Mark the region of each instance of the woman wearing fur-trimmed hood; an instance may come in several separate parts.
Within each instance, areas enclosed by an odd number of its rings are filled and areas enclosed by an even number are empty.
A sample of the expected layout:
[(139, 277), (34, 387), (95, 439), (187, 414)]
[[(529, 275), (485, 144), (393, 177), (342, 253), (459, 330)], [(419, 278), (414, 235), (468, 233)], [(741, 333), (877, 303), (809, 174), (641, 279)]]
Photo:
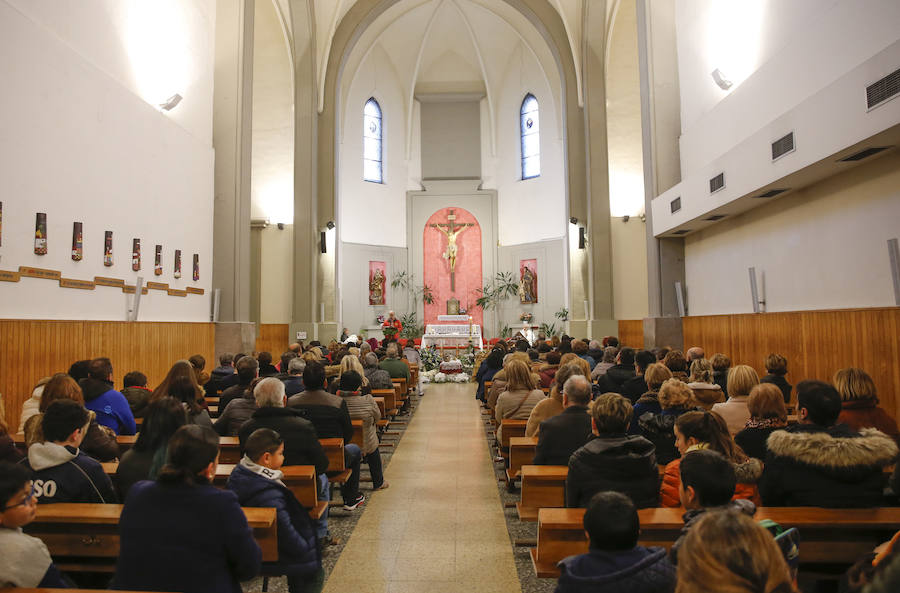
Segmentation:
[(882, 468), (893, 463), (898, 455), (898, 448), (894, 440), (876, 429), (862, 429), (859, 433), (842, 424), (835, 424), (841, 409), (841, 397), (831, 385), (818, 381), (804, 381), (797, 385), (800, 424), (789, 429), (772, 432), (767, 441), (768, 453), (760, 487), (760, 492), (764, 506), (814, 506), (836, 508), (881, 506), (882, 502)]

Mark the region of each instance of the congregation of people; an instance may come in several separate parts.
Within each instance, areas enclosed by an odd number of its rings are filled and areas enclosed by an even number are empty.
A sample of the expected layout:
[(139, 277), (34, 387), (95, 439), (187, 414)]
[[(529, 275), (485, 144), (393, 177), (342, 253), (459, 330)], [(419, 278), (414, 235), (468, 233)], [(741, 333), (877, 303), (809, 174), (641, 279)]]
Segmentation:
[[(34, 520), (38, 503), (124, 503), (119, 523), (120, 551), (110, 589), (182, 591), (241, 591), (240, 582), (259, 576), (285, 576), (290, 592), (320, 591), (325, 581), (321, 555), (326, 547), (341, 542), (329, 533), (327, 507), (319, 520), (313, 519), (284, 482), (282, 466), (314, 465), (319, 501), (330, 501), (329, 460), (319, 439), (343, 438), (345, 467), (351, 471), (340, 487), (344, 510), (351, 512), (363, 506), (367, 496), (360, 491), (361, 464), (368, 464), (373, 492), (389, 488), (383, 474), (377, 426), (382, 414), (371, 394), (371, 389), (393, 389), (392, 378), (410, 379), (410, 366), (398, 342), (376, 342), (291, 345), (274, 366), (270, 352), (219, 356), (219, 366), (207, 373), (202, 355), (176, 361), (159, 385), (150, 390), (146, 375), (138, 370), (124, 374), (121, 391), (114, 388), (113, 364), (107, 357), (74, 362), (67, 371), (39, 380), (21, 412), (19, 432), (25, 434), (23, 455), (0, 412), (0, 586), (71, 587), (77, 577), (57, 570), (45, 544), (20, 529)], [(277, 512), (278, 562), (262, 562), (260, 549), (241, 507), (274, 507)], [(238, 437), (242, 456), (223, 489), (213, 486), (219, 459), (220, 437)], [(353, 444), (353, 420), (362, 420), (362, 445)], [(116, 437), (136, 435), (133, 446), (121, 452)], [(218, 417), (211, 418), (207, 398), (218, 397)], [(115, 474), (107, 474), (102, 463), (117, 461)]]
[[(793, 385), (786, 380), (788, 360), (774, 353), (760, 361), (768, 372), (762, 378), (750, 364), (734, 364), (721, 352), (707, 358), (703, 348), (638, 350), (620, 345), (616, 337), (585, 341), (565, 336), (531, 344), (523, 339), (499, 342), (480, 360), (476, 396), (498, 425), (497, 443), (502, 442), (502, 420), (526, 421), (525, 436), (537, 438), (533, 465), (566, 466), (565, 506), (586, 508), (583, 525), (590, 538), (590, 553), (561, 561), (557, 592), (594, 591), (674, 591), (704, 591), (797, 591), (796, 531), (760, 536), (752, 521), (758, 507), (872, 508), (898, 505), (900, 490), (899, 472), (885, 473), (897, 462), (900, 434), (896, 421), (880, 406), (874, 381), (862, 368), (837, 368), (831, 382), (807, 379)], [(669, 551), (637, 547), (639, 530), (637, 508), (683, 507), (684, 533)], [(843, 579), (843, 591), (861, 591), (874, 577), (872, 558), (862, 558), (864, 579)], [(710, 589), (709, 579), (722, 579), (729, 573), (739, 585)], [(681, 577), (685, 565), (705, 573)], [(739, 549), (752, 544), (748, 556)], [(509, 462), (499, 455), (495, 462)]]
[[(775, 353), (761, 361), (768, 372), (761, 379), (752, 366), (732, 363), (723, 353), (707, 358), (702, 348), (637, 350), (619, 344), (617, 339), (582, 340), (565, 337), (531, 343), (523, 339), (497, 342), (476, 357), (475, 396), (497, 422), (499, 443), (504, 419), (525, 421), (525, 435), (537, 438), (533, 464), (566, 466), (565, 506), (583, 509), (590, 552), (561, 560), (557, 591), (701, 592), (710, 590), (773, 593), (798, 591), (798, 549), (802, 551), (802, 532), (754, 522), (758, 507), (870, 508), (897, 505), (900, 477), (884, 473), (897, 459), (900, 434), (895, 420), (879, 405), (875, 383), (862, 368), (838, 368), (831, 382), (804, 380), (792, 385), (786, 379), (788, 360)], [(68, 370), (40, 380), (21, 411), (19, 430), (27, 448), (23, 456), (0, 418), (0, 585), (72, 587), (74, 578), (57, 569), (44, 542), (21, 531), (35, 518), (36, 505), (67, 502), (124, 503), (119, 523), (120, 551), (110, 589), (169, 591), (241, 591), (241, 582), (257, 576), (285, 576), (290, 591), (320, 591), (324, 585), (323, 550), (335, 540), (328, 530), (328, 513), (314, 520), (283, 481), (283, 466), (314, 466), (319, 500), (330, 501), (329, 461), (319, 439), (342, 438), (348, 478), (340, 486), (343, 508), (351, 513), (367, 501), (360, 489), (361, 464), (368, 465), (373, 491), (386, 489), (377, 426), (382, 416), (371, 391), (392, 387), (391, 379), (410, 379), (410, 353), (419, 354), (414, 343), (366, 342), (292, 344), (274, 364), (270, 353), (219, 356), (219, 365), (207, 373), (202, 355), (177, 361), (153, 390), (140, 370), (124, 374), (122, 391), (115, 390), (112, 361), (105, 358), (74, 362)], [(844, 591), (874, 593), (896, 590), (900, 568), (899, 536), (853, 566), (840, 583)], [(639, 508), (681, 507), (685, 527), (670, 549), (640, 546)], [(265, 562), (241, 507), (274, 507), (277, 512), (278, 561)], [(221, 437), (238, 437), (242, 456), (223, 489), (214, 486)], [(120, 454), (116, 436), (137, 434), (133, 447)], [(353, 420), (362, 420), (362, 445), (352, 444)], [(116, 474), (108, 475), (100, 463), (118, 460)], [(218, 415), (210, 416), (207, 398), (218, 397)]]

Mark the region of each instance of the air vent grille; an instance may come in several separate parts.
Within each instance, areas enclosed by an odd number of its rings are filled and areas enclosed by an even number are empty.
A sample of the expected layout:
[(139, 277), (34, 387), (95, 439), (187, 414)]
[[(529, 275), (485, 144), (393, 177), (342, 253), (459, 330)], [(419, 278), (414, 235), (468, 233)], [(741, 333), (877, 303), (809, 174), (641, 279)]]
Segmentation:
[(684, 235), (692, 231), (690, 230), (692, 229), (683, 229), (672, 232), (675, 235)]
[(892, 147), (888, 146), (886, 147), (874, 147), (868, 148), (839, 160), (839, 162), (853, 162), (862, 160), (886, 150)]
[(762, 194), (755, 196), (757, 198), (770, 198), (790, 190), (790, 188), (777, 188), (769, 190)]
[(704, 220), (713, 222), (721, 220), (727, 216), (728, 215), (721, 214), (719, 215), (713, 215), (704, 219)]
[(721, 173), (714, 177), (709, 180), (710, 193), (714, 193), (720, 190), (725, 187), (724, 173)]
[(772, 153), (772, 159), (773, 161), (788, 153), (793, 151), (795, 147), (794, 144), (794, 139), (793, 132), (788, 134), (772, 143), (771, 147)]
[(670, 204), (670, 209), (673, 214), (681, 210), (681, 197), (677, 197), (671, 201)]
[(867, 107), (870, 109), (896, 96), (900, 91), (900, 68), (885, 77), (866, 87)]

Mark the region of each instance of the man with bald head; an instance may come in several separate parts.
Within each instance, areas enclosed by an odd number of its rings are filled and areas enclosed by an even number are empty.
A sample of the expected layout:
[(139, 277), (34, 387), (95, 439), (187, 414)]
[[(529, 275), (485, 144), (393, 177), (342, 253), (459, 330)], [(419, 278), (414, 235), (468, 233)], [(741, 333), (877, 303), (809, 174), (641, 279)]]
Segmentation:
[(539, 429), (536, 451), (533, 463), (537, 465), (568, 465), (569, 457), (589, 440), (592, 433), (591, 418), (587, 411), (587, 407), (591, 400), (592, 394), (590, 381), (582, 375), (573, 375), (563, 385), (563, 412), (542, 422)]
[(705, 358), (705, 352), (703, 348), (695, 346), (688, 349), (686, 356), (688, 363), (697, 360)]

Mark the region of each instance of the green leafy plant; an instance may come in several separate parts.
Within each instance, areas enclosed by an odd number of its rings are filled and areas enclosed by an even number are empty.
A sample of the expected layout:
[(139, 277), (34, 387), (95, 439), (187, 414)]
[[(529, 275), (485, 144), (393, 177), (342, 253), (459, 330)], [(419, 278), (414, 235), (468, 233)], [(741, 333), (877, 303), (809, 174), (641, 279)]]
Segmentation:
[(424, 333), (424, 326), (418, 324), (417, 314), (414, 310), (413, 312), (399, 316), (403, 327), (399, 333), (399, 337), (405, 339), (414, 339), (421, 338)]
[(504, 323), (501, 327), (499, 331), (499, 338), (504, 339), (512, 337), (512, 330), (509, 325)]
[(516, 280), (514, 274), (510, 272), (499, 272), (486, 284), (481, 288), (475, 290), (480, 296), (476, 300), (476, 305), (480, 307), (485, 311), (498, 308), (503, 301), (518, 294), (519, 284)]
[(426, 304), (434, 304), (434, 297), (432, 289), (427, 284), (419, 285), (415, 284), (415, 274), (409, 274), (404, 270), (393, 275), (391, 282), (391, 288), (401, 288), (407, 291), (411, 300), (415, 303), (420, 299)]
[(564, 322), (568, 320), (569, 310), (563, 306), (558, 311), (553, 314), (559, 320)]
[(547, 324), (549, 323), (542, 323), (539, 327), (539, 333), (543, 333), (548, 339), (555, 335), (557, 335), (561, 332), (556, 327), (555, 323)]

